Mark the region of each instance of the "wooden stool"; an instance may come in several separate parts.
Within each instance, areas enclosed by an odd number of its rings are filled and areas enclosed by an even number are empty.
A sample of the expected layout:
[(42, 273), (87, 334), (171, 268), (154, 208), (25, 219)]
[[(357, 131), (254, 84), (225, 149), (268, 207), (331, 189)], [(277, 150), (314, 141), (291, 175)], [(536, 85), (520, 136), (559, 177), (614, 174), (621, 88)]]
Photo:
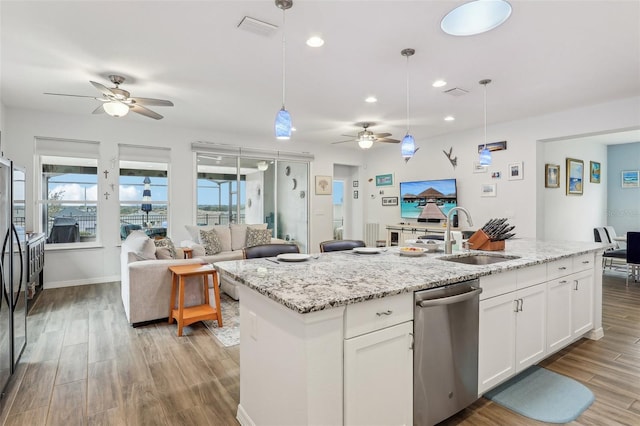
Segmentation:
[[(211, 264), (191, 264), (187, 265), (180, 265), (170, 266), (169, 269), (172, 273), (172, 285), (169, 312), (169, 324), (172, 324), (174, 319), (178, 322), (178, 336), (182, 336), (183, 327), (192, 323), (205, 320), (217, 320), (219, 327), (223, 327), (222, 316), (220, 306), (220, 296), (217, 276), (217, 272)], [(202, 276), (202, 281), (204, 297), (204, 304), (187, 307), (184, 306), (184, 293), (185, 279), (191, 276)], [(215, 299), (215, 308), (209, 304), (208, 283), (208, 277), (210, 274), (213, 278), (213, 284)], [(175, 299), (176, 293), (176, 289), (178, 289), (178, 304), (177, 309)]]

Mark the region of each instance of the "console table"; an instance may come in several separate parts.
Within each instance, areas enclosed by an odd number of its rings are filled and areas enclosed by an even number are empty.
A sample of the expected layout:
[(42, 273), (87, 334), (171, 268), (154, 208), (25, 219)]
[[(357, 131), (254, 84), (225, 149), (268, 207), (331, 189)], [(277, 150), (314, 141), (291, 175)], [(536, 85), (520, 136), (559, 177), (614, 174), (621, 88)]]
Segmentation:
[[(425, 225), (420, 224), (400, 223), (401, 224), (386, 225), (387, 235), (386, 246), (392, 246), (405, 245), (405, 240), (410, 239), (416, 239), (421, 236), (429, 234), (441, 236), (444, 236), (447, 227), (437, 224)], [(458, 230), (461, 228), (453, 228), (452, 226), (451, 230)]]

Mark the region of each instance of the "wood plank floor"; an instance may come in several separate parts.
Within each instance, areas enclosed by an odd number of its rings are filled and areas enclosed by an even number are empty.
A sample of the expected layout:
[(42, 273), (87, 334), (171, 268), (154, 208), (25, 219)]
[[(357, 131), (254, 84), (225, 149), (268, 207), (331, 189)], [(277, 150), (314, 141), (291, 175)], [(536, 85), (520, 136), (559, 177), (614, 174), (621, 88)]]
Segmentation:
[[(239, 347), (226, 348), (220, 345), (200, 323), (185, 328), (185, 337), (177, 338), (175, 325), (160, 323), (134, 329), (127, 325), (120, 297), (119, 282), (49, 290), (45, 290), (28, 318), (28, 346), (16, 373), (7, 387), (0, 417), (2, 425), (236, 425), (235, 415), (239, 397)], [(544, 361), (542, 366), (580, 381), (589, 387), (597, 397), (595, 403), (572, 424), (577, 425), (640, 425), (640, 286), (636, 284), (626, 289), (623, 276), (606, 273), (604, 281), (603, 320), (606, 336), (599, 341), (581, 340)], [(480, 400), (442, 424), (449, 425), (538, 425), (542, 423), (519, 416), (485, 399)]]

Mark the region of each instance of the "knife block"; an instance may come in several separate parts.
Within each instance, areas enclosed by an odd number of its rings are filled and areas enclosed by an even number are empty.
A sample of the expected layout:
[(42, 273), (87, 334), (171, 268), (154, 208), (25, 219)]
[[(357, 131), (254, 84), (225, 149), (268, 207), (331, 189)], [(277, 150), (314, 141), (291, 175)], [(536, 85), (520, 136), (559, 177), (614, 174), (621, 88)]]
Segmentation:
[(477, 230), (468, 240), (471, 250), (497, 251), (505, 250), (505, 240), (497, 241), (491, 241), (485, 232), (481, 230)]

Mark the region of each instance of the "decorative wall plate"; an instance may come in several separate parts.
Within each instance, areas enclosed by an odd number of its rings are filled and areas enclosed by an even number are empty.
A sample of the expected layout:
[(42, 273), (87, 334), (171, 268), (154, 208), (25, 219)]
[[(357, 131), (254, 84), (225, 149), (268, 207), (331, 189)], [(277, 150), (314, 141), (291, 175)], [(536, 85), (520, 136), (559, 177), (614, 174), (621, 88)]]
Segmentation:
[(285, 176), (289, 176), (291, 171), (290, 166), (286, 166), (285, 169)]
[(294, 177), (292, 180), (293, 182), (293, 186), (292, 190), (295, 190), (297, 187), (297, 181)]
[(300, 192), (300, 198), (303, 199), (305, 198), (306, 194), (304, 190), (303, 190), (301, 191)]

